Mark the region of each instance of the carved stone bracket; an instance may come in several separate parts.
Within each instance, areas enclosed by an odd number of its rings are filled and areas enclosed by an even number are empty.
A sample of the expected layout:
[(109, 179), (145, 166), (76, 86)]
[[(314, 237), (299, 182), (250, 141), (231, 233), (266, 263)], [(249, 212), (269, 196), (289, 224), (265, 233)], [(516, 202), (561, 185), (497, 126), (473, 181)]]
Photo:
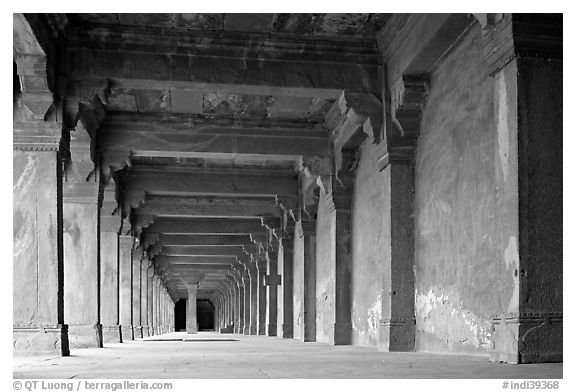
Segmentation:
[(382, 103), (376, 96), (357, 95), (346, 92), (343, 92), (339, 99), (335, 102), (327, 114), (325, 120), (325, 124), (330, 133), (334, 158), (334, 174), (338, 180), (338, 174), (342, 167), (342, 150), (347, 149), (356, 149), (365, 140), (369, 138), (371, 142), (377, 144), (380, 140), (383, 121), (383, 112)]
[(397, 127), (402, 137), (409, 139), (415, 139), (419, 136), (420, 130), (421, 116), (429, 91), (429, 82), (427, 77), (419, 76), (403, 75), (390, 87), (391, 101), (391, 112), (392, 120)]

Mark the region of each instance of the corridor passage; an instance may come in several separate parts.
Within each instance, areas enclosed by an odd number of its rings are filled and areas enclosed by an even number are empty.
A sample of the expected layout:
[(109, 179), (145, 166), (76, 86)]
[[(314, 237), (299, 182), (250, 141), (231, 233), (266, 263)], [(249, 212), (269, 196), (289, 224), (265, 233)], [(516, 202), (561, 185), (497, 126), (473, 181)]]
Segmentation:
[(332, 346), (321, 343), (303, 343), (296, 340), (270, 337), (202, 332), (192, 335), (182, 332), (175, 332), (124, 343), (110, 344), (104, 348), (90, 348), (73, 350), (70, 357), (14, 357), (14, 378), (115, 378), (144, 379), (154, 378), (169, 379), (204, 378), (357, 378), (498, 378), (507, 379), (562, 378), (562, 363), (554, 363), (515, 365), (489, 362), (486, 357), (419, 353), (385, 353), (369, 347), (349, 346)]

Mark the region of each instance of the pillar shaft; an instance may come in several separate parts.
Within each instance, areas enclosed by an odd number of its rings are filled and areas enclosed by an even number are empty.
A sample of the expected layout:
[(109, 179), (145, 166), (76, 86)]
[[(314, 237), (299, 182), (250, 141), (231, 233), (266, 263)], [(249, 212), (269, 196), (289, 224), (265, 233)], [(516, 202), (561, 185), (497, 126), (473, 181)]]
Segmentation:
[(149, 336), (149, 332), (148, 325), (149, 327), (148, 318), (148, 270), (149, 262), (147, 258), (142, 260), (141, 267), (140, 275), (141, 281), (141, 310), (140, 314), (141, 314), (142, 333), (143, 337)]
[(132, 321), (134, 338), (143, 338), (141, 315), (141, 267), (143, 254), (141, 250), (134, 249), (132, 253)]
[(120, 216), (108, 216), (106, 217), (101, 217), (100, 247), (101, 267), (100, 278), (101, 282), (100, 297), (100, 316), (102, 325), (103, 343), (113, 343), (122, 342), (121, 335), (119, 312), (119, 237), (118, 232), (120, 225)]
[[(99, 209), (98, 202), (99, 184), (96, 179), (89, 182), (77, 182), (72, 175), (73, 180), (63, 183), (64, 195), (63, 211), (64, 281), (64, 318), (68, 325), (69, 344), (71, 348), (92, 347), (102, 347), (102, 334), (99, 310), (99, 241)], [(80, 166), (85, 163), (73, 162), (71, 167)]]
[[(277, 336), (278, 308), (278, 247), (274, 248), (270, 247), (268, 250), (267, 271), (268, 272), (266, 284), (268, 288), (267, 299), (268, 305), (267, 314), (268, 336)], [(276, 240), (274, 245), (278, 246)]]
[(281, 301), (279, 301), (279, 316), (281, 324), (281, 336), (284, 338), (293, 338), (293, 311), (294, 313), (293, 304), (293, 249), (294, 241), (292, 237), (287, 237), (287, 236), (282, 239), (282, 252), (281, 263), (279, 263), (279, 268), (281, 275)]
[(254, 335), (258, 334), (258, 272), (255, 264), (251, 264), (249, 269), (250, 279), (250, 326), (249, 331), (250, 335)]
[[(61, 161), (58, 150), (62, 127), (60, 123), (37, 122), (14, 122), (13, 183), (13, 230), (14, 234), (13, 257), (13, 341), (14, 353), (44, 353), (62, 355), (69, 355), (68, 334), (67, 327), (64, 323), (63, 292), (62, 224)], [(35, 148), (34, 143), (28, 143), (28, 139), (32, 139), (39, 134), (44, 134), (47, 140), (51, 134), (52, 143), (46, 143), (43, 149)]]
[(151, 264), (147, 270), (148, 283), (147, 284), (147, 313), (148, 327), (149, 335), (155, 335), (154, 326), (155, 328), (154, 311), (154, 268)]
[(351, 243), (352, 239), (352, 221), (351, 217), (352, 201), (352, 188), (353, 184), (352, 173), (346, 172), (341, 172), (340, 177), (341, 181), (348, 186), (343, 187), (335, 186), (332, 194), (332, 198), (335, 210), (335, 229), (336, 233), (335, 254), (335, 317), (333, 343), (337, 345), (346, 345), (351, 344), (352, 325), (351, 320), (352, 303), (351, 298), (351, 283), (352, 261)]
[(122, 333), (122, 339), (125, 341), (134, 339), (132, 321), (132, 255), (133, 237), (120, 235), (120, 247), (119, 251), (120, 255), (119, 268), (120, 283), (119, 294), (119, 304), (120, 322)]
[(258, 260), (258, 268), (257, 272), (258, 276), (257, 286), (258, 296), (258, 329), (257, 331), (258, 335), (266, 335), (267, 306), (267, 288), (265, 284), (266, 268), (267, 270), (266, 259)]
[(186, 310), (186, 325), (187, 333), (194, 334), (198, 332), (197, 311), (197, 285), (189, 285), (187, 288), (188, 292), (188, 296)]
[(243, 306), (244, 308), (243, 327), (242, 333), (246, 335), (250, 334), (251, 310), (251, 281), (248, 269), (245, 269), (242, 278), (244, 290), (244, 301)]
[(238, 334), (243, 334), (244, 329), (245, 313), (245, 290), (244, 283), (240, 277), (238, 284), (238, 299), (237, 297), (238, 305), (238, 318), (237, 316), (238, 324)]
[[(494, 25), (486, 30), (491, 33), (485, 37), (487, 60), (493, 79), (497, 137), (494, 154), (495, 160), (497, 227), (497, 246), (500, 254), (502, 307), (492, 321), (494, 330), (491, 360), (515, 363), (561, 362), (563, 358), (562, 239), (562, 80), (563, 76), (562, 51), (562, 25), (557, 16), (542, 16), (536, 21), (521, 14), (506, 14)], [(533, 37), (547, 37), (541, 41)]]
[(384, 284), (385, 290), (382, 294), (383, 301), (382, 318), (379, 328), (379, 337), (378, 346), (381, 351), (413, 351), (415, 342), (414, 293), (414, 220), (413, 216), (414, 190), (414, 166), (409, 162), (399, 162), (391, 161), (387, 167), (382, 170), (383, 177), (387, 177), (385, 183), (390, 185), (384, 191), (389, 199), (387, 216), (391, 219), (384, 225), (390, 234), (384, 237), (391, 242), (384, 245), (390, 257), (385, 257), (386, 280)]
[(294, 304), (294, 337), (304, 342), (316, 342), (316, 242), (315, 221), (304, 221), (300, 220), (297, 224), (296, 229), (296, 235), (294, 255), (293, 278)]

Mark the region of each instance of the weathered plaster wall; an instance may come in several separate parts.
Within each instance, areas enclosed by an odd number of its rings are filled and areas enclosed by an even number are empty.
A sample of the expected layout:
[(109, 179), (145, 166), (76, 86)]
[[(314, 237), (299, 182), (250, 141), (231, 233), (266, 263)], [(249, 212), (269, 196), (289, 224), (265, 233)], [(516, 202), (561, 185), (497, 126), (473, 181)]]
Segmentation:
[(416, 331), (416, 349), (420, 351), (448, 351), (486, 354), (489, 349), (492, 334), (491, 315), (498, 312), (509, 293), (511, 280), (501, 275), (505, 267), (498, 252), (496, 229), (496, 195), (494, 157), (496, 153), (497, 133), (494, 109), (494, 80), (488, 76), (487, 68), (482, 60), (482, 45), (480, 28), (477, 24), (432, 75), (430, 95), (424, 111), (416, 158), (415, 211), (415, 257), (416, 288), (415, 299)]
[(64, 203), (63, 213), (64, 219), (63, 231), (64, 241), (64, 299), (65, 303), (64, 314), (66, 322), (70, 324), (79, 324), (94, 325), (98, 320), (98, 284), (91, 281), (98, 277), (97, 250), (97, 233), (98, 217), (95, 203), (91, 205), (80, 203)]
[[(293, 314), (294, 330), (294, 338), (303, 341), (304, 337), (304, 237), (295, 234), (294, 239), (293, 271), (293, 290), (294, 310)], [(300, 229), (300, 222), (296, 222), (297, 226), (295, 232), (298, 233)]]
[(321, 191), (318, 209), (316, 234), (317, 232), (316, 263), (317, 272), (316, 279), (316, 337), (318, 342), (331, 343), (334, 337), (335, 307), (335, 261), (336, 257), (335, 252), (335, 235), (336, 213), (330, 211), (325, 198)]
[(57, 154), (53, 152), (28, 152), (13, 151), (13, 235), (14, 239), (13, 252), (13, 324), (23, 326), (57, 324), (62, 315), (58, 315), (58, 293), (61, 288), (58, 283), (57, 212), (57, 187), (56, 182)]
[(383, 259), (389, 256), (389, 252), (386, 253), (384, 247), (390, 240), (385, 237), (389, 231), (385, 230), (385, 222), (390, 220), (384, 215), (390, 211), (384, 207), (390, 203), (386, 183), (388, 177), (383, 175), (377, 168), (375, 154), (375, 146), (370, 143), (364, 143), (360, 150), (360, 159), (355, 178), (352, 217), (352, 248), (353, 252), (352, 279), (352, 334), (353, 344), (367, 346), (377, 346), (380, 320), (382, 317), (383, 301), (390, 301), (386, 294), (390, 291), (389, 281), (389, 273), (384, 266), (391, 264)]

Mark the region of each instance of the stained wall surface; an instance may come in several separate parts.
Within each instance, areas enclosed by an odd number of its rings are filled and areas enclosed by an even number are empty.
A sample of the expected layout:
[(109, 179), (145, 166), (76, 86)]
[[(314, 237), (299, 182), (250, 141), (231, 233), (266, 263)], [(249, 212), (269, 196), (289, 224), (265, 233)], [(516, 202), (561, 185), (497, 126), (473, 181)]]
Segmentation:
[[(294, 338), (303, 341), (304, 337), (304, 238), (298, 235), (294, 235), (293, 276), (293, 308)], [(300, 226), (300, 221), (295, 224)], [(298, 232), (298, 227), (295, 231)]]
[(333, 342), (335, 317), (335, 241), (336, 230), (335, 229), (336, 220), (335, 212), (331, 212), (329, 208), (326, 200), (322, 192), (320, 192), (317, 221), (316, 276), (316, 333), (317, 341), (327, 343)]
[(389, 239), (384, 238), (388, 233), (384, 223), (390, 220), (386, 216), (389, 192), (385, 192), (387, 178), (378, 169), (376, 164), (375, 147), (372, 143), (367, 142), (361, 146), (359, 164), (355, 175), (352, 224), (352, 248), (353, 254), (352, 277), (352, 343), (356, 345), (369, 346), (376, 346), (378, 342), (378, 328), (382, 318), (383, 302), (388, 301), (389, 279), (385, 266), (389, 264), (389, 252), (385, 253), (385, 244), (389, 244)]
[(496, 229), (496, 195), (494, 158), (497, 150), (497, 133), (494, 109), (494, 79), (490, 78), (482, 56), (481, 30), (476, 24), (459, 45), (444, 61), (432, 75), (431, 90), (423, 115), (416, 160), (415, 201), (415, 262), (416, 284), (415, 303), (417, 351), (442, 351), (487, 354), (491, 338), (491, 315), (508, 305), (511, 281), (505, 273), (504, 257), (498, 252)]

